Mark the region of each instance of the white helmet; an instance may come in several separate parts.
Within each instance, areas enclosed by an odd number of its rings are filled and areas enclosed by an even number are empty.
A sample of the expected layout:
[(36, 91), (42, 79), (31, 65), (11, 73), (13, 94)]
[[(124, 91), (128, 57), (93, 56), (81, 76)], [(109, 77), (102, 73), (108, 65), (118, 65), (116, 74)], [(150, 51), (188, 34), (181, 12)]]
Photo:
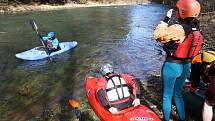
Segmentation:
[(103, 76), (107, 75), (111, 73), (113, 73), (113, 69), (112, 65), (108, 64), (103, 64), (100, 69), (100, 71)]

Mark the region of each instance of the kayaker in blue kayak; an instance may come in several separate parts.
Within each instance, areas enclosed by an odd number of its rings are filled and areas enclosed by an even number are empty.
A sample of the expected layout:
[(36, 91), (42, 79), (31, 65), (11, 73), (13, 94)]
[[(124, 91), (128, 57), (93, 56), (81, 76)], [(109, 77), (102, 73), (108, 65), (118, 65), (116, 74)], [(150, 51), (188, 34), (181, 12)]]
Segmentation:
[(112, 66), (109, 64), (103, 64), (100, 70), (103, 76), (99, 81), (100, 84), (102, 85), (100, 89), (96, 93), (99, 100), (102, 105), (113, 114), (117, 114), (118, 112), (119, 111), (132, 106), (136, 106), (140, 105), (140, 101), (139, 96), (140, 98), (140, 93), (139, 86), (137, 85), (135, 80), (133, 76), (126, 74), (114, 74), (114, 72)]
[(208, 88), (205, 94), (205, 100), (202, 113), (203, 121), (211, 121), (213, 116), (213, 108), (215, 105), (215, 51), (204, 51), (196, 56), (192, 59), (191, 72), (190, 78), (191, 84), (191, 91), (195, 92), (194, 93), (198, 90), (197, 86), (198, 87), (201, 80), (203, 80), (203, 81)]
[(44, 36), (40, 38), (46, 43), (46, 47), (48, 48), (48, 53), (49, 55), (53, 52), (60, 50), (61, 48), (60, 49), (58, 38), (57, 40), (56, 36), (54, 32), (49, 32), (47, 36)]

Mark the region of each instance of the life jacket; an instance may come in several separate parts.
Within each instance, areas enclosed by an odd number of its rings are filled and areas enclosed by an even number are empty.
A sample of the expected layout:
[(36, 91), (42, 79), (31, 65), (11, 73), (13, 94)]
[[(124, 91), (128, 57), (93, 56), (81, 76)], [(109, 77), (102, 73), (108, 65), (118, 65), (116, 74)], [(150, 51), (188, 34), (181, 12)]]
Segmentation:
[(114, 74), (115, 75), (107, 76), (105, 77), (107, 82), (106, 85), (106, 91), (108, 102), (110, 107), (114, 107), (118, 109), (118, 110), (122, 110), (131, 106), (132, 106), (132, 102), (133, 100), (131, 96), (131, 93), (129, 89), (130, 89), (128, 85), (125, 80), (130, 77), (125, 76), (125, 79), (123, 76)]
[(170, 41), (170, 42), (164, 44), (164, 50), (166, 51), (167, 55), (167, 56), (171, 56), (179, 59), (190, 59), (197, 55), (198, 54), (200, 50), (202, 45), (203, 37), (200, 31), (196, 28), (192, 28), (190, 32), (186, 35), (186, 37), (182, 43), (175, 43), (174, 41)]
[(108, 99), (111, 102), (113, 102), (125, 99), (131, 96), (130, 95), (130, 94), (128, 85), (127, 85), (125, 80), (119, 75), (114, 75), (110, 76), (111, 77), (107, 76), (105, 77), (107, 81), (106, 91)]

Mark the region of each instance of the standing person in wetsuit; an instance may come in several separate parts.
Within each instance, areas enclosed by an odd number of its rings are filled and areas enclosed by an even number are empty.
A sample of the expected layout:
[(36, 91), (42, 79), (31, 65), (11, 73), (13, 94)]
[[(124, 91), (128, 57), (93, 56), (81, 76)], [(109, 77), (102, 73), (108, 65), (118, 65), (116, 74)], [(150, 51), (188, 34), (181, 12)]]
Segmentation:
[(204, 85), (208, 85), (208, 88), (205, 94), (205, 100), (202, 113), (203, 121), (211, 121), (213, 116), (213, 106), (215, 106), (215, 51), (204, 51), (193, 58), (191, 68), (191, 73), (190, 77), (191, 85), (191, 91), (195, 92), (195, 91), (199, 90), (196, 88), (198, 87), (201, 80), (205, 83), (207, 83)]
[(130, 75), (126, 74), (114, 74), (114, 72), (112, 66), (109, 64), (103, 64), (100, 70), (103, 76), (99, 81), (103, 86), (99, 89), (97, 91), (97, 93), (96, 93), (100, 103), (108, 110), (112, 113), (115, 114), (119, 113), (117, 112), (119, 111), (132, 106), (136, 106), (140, 105), (140, 98), (139, 100), (140, 94), (140, 90), (138, 85), (137, 85), (134, 77)]
[(176, 5), (177, 11), (177, 16), (178, 22), (177, 22), (169, 26), (170, 17), (171, 19), (173, 9), (169, 10), (164, 20), (159, 23), (154, 32), (154, 39), (162, 43), (163, 44), (163, 48), (166, 53), (166, 58), (162, 68), (163, 92), (163, 101), (162, 108), (164, 116), (162, 120), (169, 121), (170, 117), (172, 98), (173, 96), (179, 118), (179, 120), (185, 120), (185, 114), (184, 103), (182, 95), (182, 90), (184, 82), (189, 73), (190, 68), (191, 64), (191, 60), (200, 50), (202, 43), (203, 37), (200, 31), (199, 26), (199, 22), (197, 18), (200, 12), (200, 3), (195, 0), (179, 0)]

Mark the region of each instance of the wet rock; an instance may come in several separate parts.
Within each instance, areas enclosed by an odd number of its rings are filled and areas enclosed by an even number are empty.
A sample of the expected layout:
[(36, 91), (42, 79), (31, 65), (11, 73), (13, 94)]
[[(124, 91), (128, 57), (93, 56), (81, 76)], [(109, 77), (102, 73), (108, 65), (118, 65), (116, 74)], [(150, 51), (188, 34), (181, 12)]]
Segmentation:
[(213, 23), (215, 23), (215, 18), (210, 21)]

